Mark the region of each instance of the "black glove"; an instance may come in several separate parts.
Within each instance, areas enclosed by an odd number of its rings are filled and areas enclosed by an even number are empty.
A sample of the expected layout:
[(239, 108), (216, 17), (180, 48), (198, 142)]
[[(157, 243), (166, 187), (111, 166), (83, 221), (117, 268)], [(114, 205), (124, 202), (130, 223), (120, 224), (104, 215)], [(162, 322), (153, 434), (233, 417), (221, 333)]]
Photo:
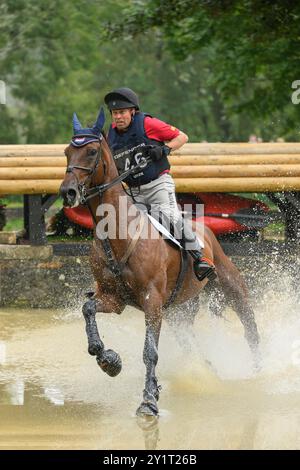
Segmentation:
[(163, 158), (163, 157), (167, 157), (170, 153), (171, 152), (171, 148), (166, 145), (162, 145), (164, 146), (154, 146), (150, 148), (149, 153), (150, 158), (154, 161), (157, 161)]

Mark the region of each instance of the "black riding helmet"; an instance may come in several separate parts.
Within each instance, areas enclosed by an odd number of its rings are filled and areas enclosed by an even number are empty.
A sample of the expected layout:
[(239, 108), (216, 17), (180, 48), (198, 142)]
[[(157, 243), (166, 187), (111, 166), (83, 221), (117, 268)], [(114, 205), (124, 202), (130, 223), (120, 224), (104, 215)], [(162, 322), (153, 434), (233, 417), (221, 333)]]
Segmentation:
[(139, 102), (137, 94), (129, 88), (120, 88), (116, 89), (109, 93), (104, 97), (104, 100), (110, 110), (117, 109), (136, 108), (134, 109), (139, 110)]

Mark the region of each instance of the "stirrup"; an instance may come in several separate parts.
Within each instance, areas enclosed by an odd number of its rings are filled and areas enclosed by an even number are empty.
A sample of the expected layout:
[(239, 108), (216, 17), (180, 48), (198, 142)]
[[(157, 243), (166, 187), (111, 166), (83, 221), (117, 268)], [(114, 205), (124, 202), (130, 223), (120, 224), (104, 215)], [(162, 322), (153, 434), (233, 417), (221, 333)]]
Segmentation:
[[(217, 276), (215, 269), (215, 266), (210, 262), (204, 258), (197, 260), (194, 261), (194, 271), (196, 276), (199, 281), (203, 281), (206, 278), (210, 281), (214, 280)], [(202, 266), (203, 270), (201, 268), (201, 261), (203, 261), (204, 266)], [(199, 267), (202, 272), (197, 272), (199, 271)]]
[(95, 291), (91, 290), (88, 291), (84, 293), (84, 294), (86, 298), (92, 299), (95, 295)]

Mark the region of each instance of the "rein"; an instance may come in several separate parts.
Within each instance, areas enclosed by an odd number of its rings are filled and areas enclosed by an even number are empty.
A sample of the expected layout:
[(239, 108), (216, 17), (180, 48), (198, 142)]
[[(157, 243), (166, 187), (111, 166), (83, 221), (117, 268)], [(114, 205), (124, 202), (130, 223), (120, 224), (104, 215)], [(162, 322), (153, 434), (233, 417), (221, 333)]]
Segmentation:
[[(80, 166), (81, 165), (69, 165), (66, 169), (66, 173), (72, 173), (75, 177), (77, 184), (80, 196), (80, 203), (85, 205), (87, 198), (88, 193), (89, 195), (90, 190), (85, 185), (92, 179), (95, 174), (101, 160), (103, 165), (104, 175), (106, 174), (106, 166), (104, 160), (100, 157), (102, 157), (102, 139), (103, 139), (102, 135), (100, 136), (84, 134), (80, 134), (80, 135), (76, 137), (91, 137), (98, 140), (100, 145), (99, 151), (97, 153), (95, 164), (93, 168)], [(83, 170), (89, 173), (83, 182), (79, 182), (78, 178), (74, 170), (75, 169)], [(73, 140), (74, 136), (71, 141), (71, 145), (73, 145)]]

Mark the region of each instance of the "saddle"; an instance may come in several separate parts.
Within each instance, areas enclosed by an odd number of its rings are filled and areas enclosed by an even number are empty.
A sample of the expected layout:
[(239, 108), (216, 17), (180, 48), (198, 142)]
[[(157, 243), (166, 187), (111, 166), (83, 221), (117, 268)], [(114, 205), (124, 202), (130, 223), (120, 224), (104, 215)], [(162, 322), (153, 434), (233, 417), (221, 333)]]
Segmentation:
[[(184, 247), (185, 243), (184, 239), (182, 237), (180, 240), (175, 238), (174, 234), (175, 232), (173, 224), (170, 221), (170, 231), (163, 225), (163, 221), (160, 217), (160, 222), (148, 213), (146, 213), (149, 219), (152, 224), (164, 238), (172, 244), (181, 249), (185, 251)], [(204, 248), (204, 245), (202, 240), (198, 237), (197, 238), (201, 247)]]

